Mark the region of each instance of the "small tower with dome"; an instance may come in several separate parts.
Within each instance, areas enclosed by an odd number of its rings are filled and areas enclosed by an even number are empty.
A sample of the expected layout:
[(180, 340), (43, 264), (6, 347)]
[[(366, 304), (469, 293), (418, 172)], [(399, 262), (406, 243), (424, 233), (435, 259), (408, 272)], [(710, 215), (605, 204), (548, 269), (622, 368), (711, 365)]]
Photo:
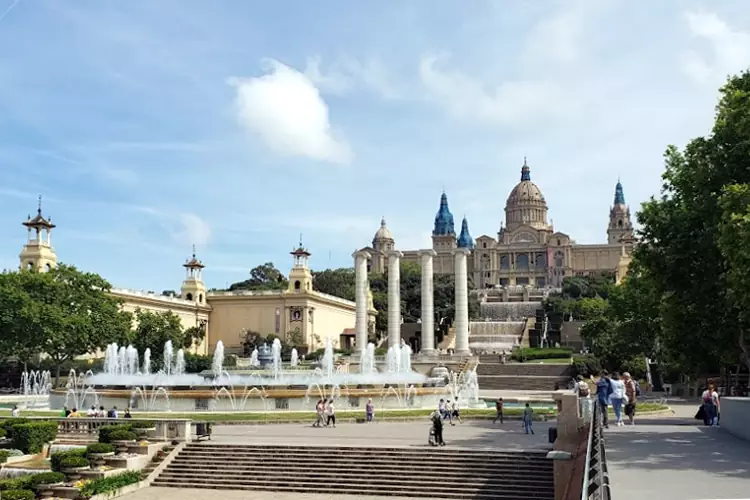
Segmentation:
[(372, 240), (372, 248), (373, 250), (370, 265), (370, 270), (375, 273), (385, 273), (387, 265), (387, 253), (395, 249), (395, 241), (391, 232), (386, 223), (385, 217), (382, 217), (380, 225)]
[(57, 266), (57, 258), (55, 250), (51, 244), (51, 232), (56, 226), (52, 223), (51, 218), (44, 218), (42, 211), (42, 198), (40, 194), (38, 201), (38, 206), (37, 213), (35, 217), (28, 216), (27, 220), (22, 223), (27, 229), (28, 235), (27, 241), (19, 255), (20, 265), (20, 269), (41, 272), (49, 271)]
[(530, 170), (525, 157), (521, 172), (521, 180), (513, 189), (507, 198), (505, 210), (506, 227), (505, 232), (513, 233), (517, 229), (524, 226), (543, 231), (549, 231), (550, 227), (547, 222), (548, 208), (544, 197), (539, 187), (531, 179)]
[(625, 200), (623, 188), (619, 178), (615, 188), (614, 203), (610, 210), (609, 222), (607, 232), (608, 240), (608, 244), (615, 245), (633, 240), (633, 227), (629, 208)]
[(462, 222), (461, 231), (457, 241), (457, 246), (460, 248), (466, 248), (470, 250), (474, 250), (474, 241), (470, 233), (467, 219), (464, 215)]
[(191, 258), (186, 261), (183, 266), (186, 270), (186, 276), (181, 286), (181, 298), (200, 304), (206, 305), (206, 293), (207, 289), (203, 281), (202, 273), (205, 266), (201, 261), (197, 259), (196, 254), (195, 246), (194, 244)]
[(453, 214), (449, 210), (447, 195), (444, 191), (441, 196), (439, 208), (434, 221), (434, 226), (432, 234), (433, 245), (433, 249), (437, 251), (444, 251), (456, 248), (456, 237)]
[(299, 293), (312, 292), (313, 288), (312, 284), (313, 278), (308, 261), (311, 254), (303, 245), (301, 235), (299, 245), (289, 254), (293, 256), (293, 266), (289, 275), (289, 285), (288, 292), (293, 293)]

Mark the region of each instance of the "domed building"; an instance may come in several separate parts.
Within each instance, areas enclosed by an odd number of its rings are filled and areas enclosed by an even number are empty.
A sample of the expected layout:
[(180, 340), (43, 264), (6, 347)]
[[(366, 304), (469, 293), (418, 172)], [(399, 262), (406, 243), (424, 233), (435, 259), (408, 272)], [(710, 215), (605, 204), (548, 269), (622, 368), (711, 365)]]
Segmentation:
[[(510, 192), (505, 204), (505, 220), (501, 225), (496, 238), (485, 234), (473, 240), (465, 216), (462, 222), (460, 235), (456, 237), (453, 215), (449, 209), (447, 193), (442, 193), (432, 232), (433, 249), (436, 253), (433, 266), (435, 274), (453, 274), (454, 259), (451, 252), (458, 247), (468, 248), (471, 252), (468, 262), (469, 278), (477, 288), (490, 288), (496, 286), (529, 286), (533, 288), (560, 287), (565, 276), (581, 276), (604, 273), (618, 273), (624, 256), (630, 256), (634, 242), (632, 219), (629, 208), (626, 204), (622, 184), (618, 181), (615, 188), (614, 204), (610, 208), (607, 243), (579, 245), (566, 233), (556, 231), (548, 217), (548, 206), (540, 187), (532, 181), (530, 166), (524, 158), (520, 180)], [(373, 271), (381, 272), (385, 271), (385, 248), (395, 249), (395, 240), (383, 221), (373, 242)], [(418, 250), (402, 250), (405, 261), (419, 262)]]

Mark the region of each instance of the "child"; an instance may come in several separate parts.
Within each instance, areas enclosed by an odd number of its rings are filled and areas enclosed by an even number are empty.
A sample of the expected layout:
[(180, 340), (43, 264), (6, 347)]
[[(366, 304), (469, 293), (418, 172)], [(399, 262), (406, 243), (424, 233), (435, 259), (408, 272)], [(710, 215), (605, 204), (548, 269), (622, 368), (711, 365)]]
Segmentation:
[(531, 408), (529, 403), (526, 403), (523, 414), (523, 423), (525, 434), (535, 434), (532, 427), (533, 419), (533, 409)]
[(366, 406), (366, 421), (369, 423), (373, 422), (374, 416), (374, 406), (372, 402), (372, 399), (368, 399)]

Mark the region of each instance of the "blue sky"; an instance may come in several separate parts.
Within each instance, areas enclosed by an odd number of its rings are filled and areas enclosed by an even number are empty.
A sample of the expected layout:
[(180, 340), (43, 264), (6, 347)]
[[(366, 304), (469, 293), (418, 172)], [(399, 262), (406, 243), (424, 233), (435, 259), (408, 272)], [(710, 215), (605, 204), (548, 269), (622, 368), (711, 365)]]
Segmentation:
[(401, 249), (426, 248), (443, 187), (455, 217), (468, 216), (472, 235), (495, 234), (503, 218), (506, 197), (519, 178), (524, 155), (546, 197), (555, 227), (583, 243), (603, 242), (615, 183), (621, 177), (627, 200), (634, 208), (659, 189), (663, 150), (668, 143), (680, 144), (710, 129), (718, 87), (726, 75), (750, 66), (750, 11), (741, 0), (632, 2), (624, 0), (586, 1), (310, 1), (86, 0), (0, 0), (0, 266), (14, 269), (25, 234), (20, 222), (35, 209), (37, 194), (44, 194), (44, 209), (58, 226), (52, 237), (60, 260), (101, 274), (117, 286), (158, 291), (178, 287), (183, 275), (181, 265), (194, 243), (206, 264), (205, 281), (216, 288), (245, 278), (251, 267), (269, 260), (285, 271), (291, 263), (288, 253), (302, 234), (314, 268), (351, 266), (351, 251), (368, 244), (384, 215)]

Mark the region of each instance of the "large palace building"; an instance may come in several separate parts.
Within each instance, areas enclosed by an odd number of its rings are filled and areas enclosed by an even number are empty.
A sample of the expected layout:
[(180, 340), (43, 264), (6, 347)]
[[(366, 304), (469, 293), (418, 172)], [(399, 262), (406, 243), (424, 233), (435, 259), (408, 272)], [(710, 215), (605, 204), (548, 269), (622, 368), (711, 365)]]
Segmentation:
[[(203, 281), (204, 264), (194, 255), (183, 264), (186, 274), (178, 296), (167, 296), (150, 292), (113, 288), (111, 294), (122, 300), (124, 310), (133, 312), (138, 309), (155, 312), (171, 311), (180, 318), (183, 328), (199, 326), (206, 330), (205, 341), (194, 350), (202, 355), (213, 351), (217, 342), (221, 339), (228, 353), (240, 353), (246, 332), (256, 332), (262, 335), (273, 334), (296, 344), (299, 348), (316, 349), (325, 345), (326, 339), (331, 338), (335, 347), (350, 347), (353, 328), (355, 324), (355, 302), (312, 290), (312, 274), (307, 262), (311, 254), (300, 243), (292, 252), (293, 264), (289, 274), (289, 286), (287, 290), (255, 291), (209, 291)], [(28, 232), (28, 237), (19, 256), (20, 268), (42, 272), (55, 268), (58, 262), (57, 254), (51, 242), (51, 232), (56, 226), (42, 214), (41, 200), (36, 215), (23, 222)], [(373, 325), (375, 312), (370, 299), (369, 308), (369, 323)]]
[[(434, 273), (439, 274), (453, 274), (454, 259), (451, 252), (459, 246), (472, 251), (468, 261), (468, 273), (476, 288), (488, 288), (496, 286), (530, 286), (536, 288), (559, 287), (566, 276), (582, 276), (606, 272), (618, 274), (632, 251), (634, 239), (630, 210), (625, 201), (622, 184), (618, 181), (615, 188), (614, 202), (610, 208), (606, 243), (578, 245), (568, 234), (555, 230), (548, 218), (548, 206), (540, 189), (531, 179), (530, 169), (524, 160), (520, 181), (510, 192), (505, 207), (505, 224), (501, 224), (497, 237), (482, 235), (474, 241), (470, 234), (467, 219), (463, 219), (460, 232), (457, 237), (453, 215), (449, 208), (446, 193), (442, 194), (432, 233), (432, 248), (437, 254), (434, 258)], [(395, 240), (383, 219), (369, 249), (372, 255), (371, 269), (376, 272), (385, 272), (387, 263), (386, 253), (395, 248)], [(418, 250), (401, 250), (405, 261), (419, 262)]]

